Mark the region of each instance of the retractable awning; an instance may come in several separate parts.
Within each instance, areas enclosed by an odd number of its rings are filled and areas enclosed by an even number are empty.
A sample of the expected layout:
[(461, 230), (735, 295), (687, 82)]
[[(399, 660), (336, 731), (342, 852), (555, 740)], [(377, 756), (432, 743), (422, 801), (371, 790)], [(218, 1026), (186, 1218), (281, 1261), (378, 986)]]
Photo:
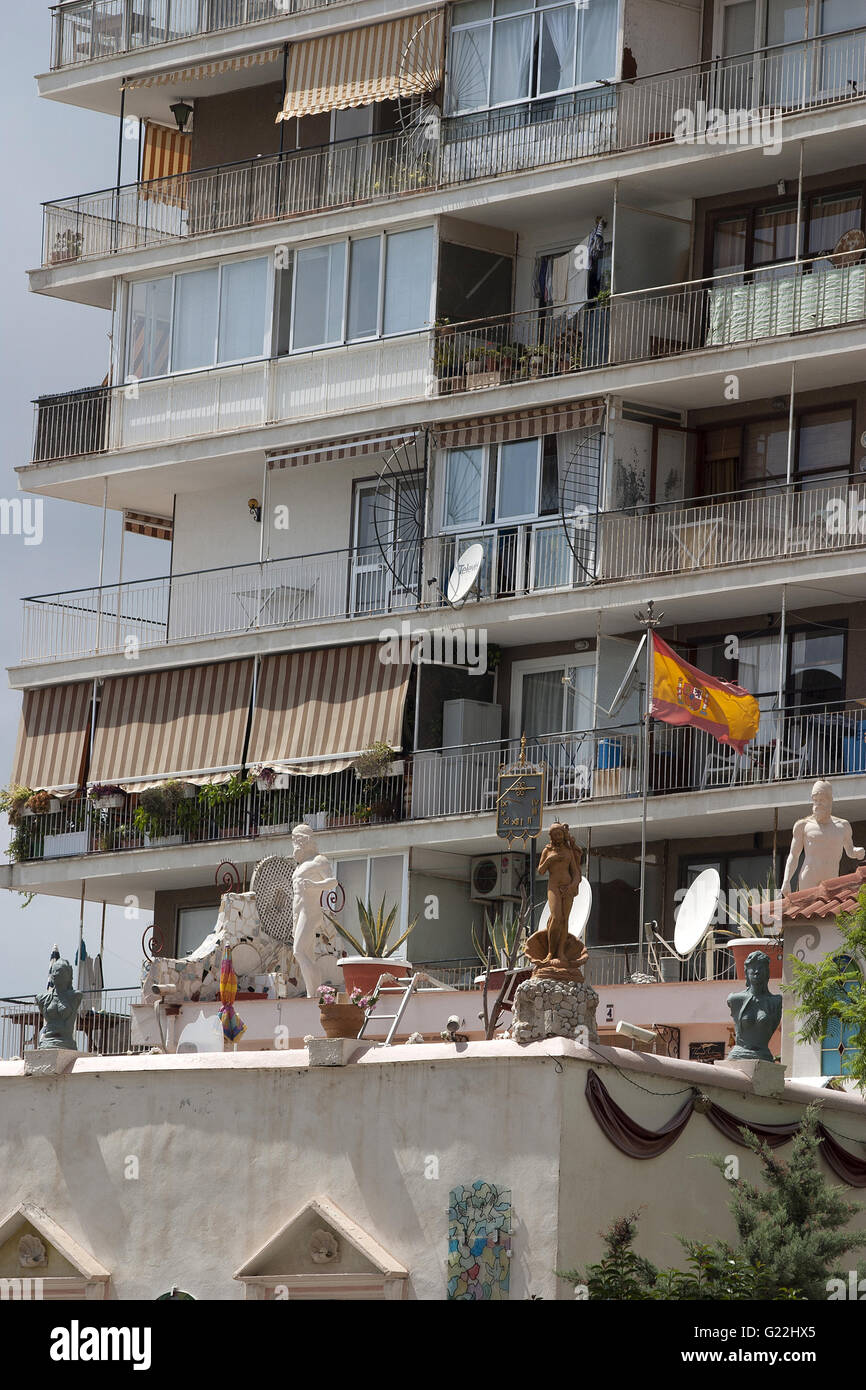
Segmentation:
[(258, 66), (264, 66), (281, 61), (283, 51), (281, 46), (257, 52), (218, 59), (210, 62), (167, 71), (138, 78), (127, 80), (124, 84), (127, 90), (192, 83), (231, 72), (246, 70)]
[(117, 784), (130, 791), (140, 791), (174, 777), (199, 785), (222, 781), (241, 768), (252, 689), (253, 660), (245, 660), (105, 679), (102, 689), (89, 775), (90, 782)]
[(539, 437), (546, 434), (556, 434), (604, 424), (605, 404), (603, 398), (589, 398), (558, 407), (545, 407), (517, 412), (502, 412), (453, 423), (435, 430), (434, 441), (438, 448), (468, 448), (490, 443), (499, 443)]
[(25, 692), (14, 762), (11, 784), (60, 793), (72, 791), (79, 787), (83, 779), (91, 719), (92, 682), (52, 686)]
[(285, 101), (277, 121), (430, 92), (442, 84), (444, 37), (444, 9), (438, 9), (294, 44), (289, 49)]
[(361, 435), (355, 435), (286, 451), (273, 451), (267, 454), (267, 467), (272, 470), (330, 462), (344, 461), (348, 459), (381, 455), (416, 441), (417, 431), (411, 430), (387, 434), (378, 431)]
[(378, 659), (384, 647), (378, 642), (349, 647), (289, 653), (265, 657), (260, 671), (247, 762), (255, 769), (265, 766), (296, 775), (330, 774), (350, 766), (356, 756), (379, 740), (399, 750), (405, 700), (411, 667), (407, 664), (383, 663)]

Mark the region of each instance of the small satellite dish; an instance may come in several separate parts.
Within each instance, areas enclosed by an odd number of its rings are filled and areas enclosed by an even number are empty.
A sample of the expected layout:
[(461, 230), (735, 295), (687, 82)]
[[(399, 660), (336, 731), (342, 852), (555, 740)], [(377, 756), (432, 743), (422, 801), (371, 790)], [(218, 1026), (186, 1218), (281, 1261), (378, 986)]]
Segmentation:
[[(575, 936), (578, 940), (583, 939), (590, 914), (592, 905), (592, 892), (590, 883), (586, 878), (582, 878), (570, 912), (568, 926), (569, 934)], [(545, 903), (539, 922), (539, 929), (547, 928), (550, 918), (549, 906)]]
[(720, 876), (715, 868), (707, 868), (699, 874), (688, 890), (681, 904), (677, 915), (674, 934), (675, 951), (682, 957), (688, 957), (696, 950), (706, 935), (717, 908), (720, 892)]
[(449, 577), (446, 593), (448, 602), (455, 606), (464, 601), (476, 583), (484, 560), (484, 553), (482, 545), (476, 542), (469, 546), (459, 557)]
[(641, 654), (644, 649), (647, 639), (645, 632), (636, 647), (628, 668), (610, 706), (605, 712), (610, 717), (614, 716), (618, 711), (631, 692), (632, 685), (636, 680), (638, 673), (638, 664)]
[(866, 236), (860, 228), (854, 228), (845, 232), (838, 238), (833, 251), (828, 258), (835, 268), (841, 268), (848, 264), (852, 264), (861, 259), (866, 243)]

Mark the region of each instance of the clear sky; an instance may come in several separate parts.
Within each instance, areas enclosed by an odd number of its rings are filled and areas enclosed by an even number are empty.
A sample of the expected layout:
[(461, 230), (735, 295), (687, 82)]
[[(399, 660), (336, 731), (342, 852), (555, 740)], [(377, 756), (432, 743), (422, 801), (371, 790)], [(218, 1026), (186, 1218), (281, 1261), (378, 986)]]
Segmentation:
[[(37, 97), (35, 74), (47, 70), (50, 60), (50, 14), (47, 0), (4, 0), (1, 100), (4, 138), (4, 186), (0, 201), (0, 369), (2, 473), (0, 497), (14, 498), (18, 485), (14, 468), (30, 460), (34, 396), (101, 383), (108, 369), (110, 321), (107, 312), (28, 292), (26, 271), (41, 262), (41, 201), (113, 186), (116, 177), (117, 119)], [(17, 662), (20, 643), (20, 597), (95, 584), (98, 579), (101, 514), (100, 510), (46, 498), (43, 513), (44, 537), (41, 544), (26, 546), (21, 536), (0, 535), (0, 646), (4, 668)], [(64, 955), (73, 956), (77, 944), (78, 904), (62, 898), (37, 897), (23, 911), (18, 896), (0, 891), (0, 997), (42, 990), (52, 943), (58, 942)], [(150, 919), (126, 922), (121, 909), (107, 909), (105, 973), (107, 986), (133, 985), (139, 978), (141, 934)], [(9, 782), (21, 702), (21, 694), (8, 690), (5, 678), (0, 683), (0, 786)], [(127, 536), (124, 560), (124, 577), (144, 577), (166, 572), (168, 548), (163, 543)], [(111, 511), (108, 518), (105, 581), (117, 579), (120, 515)], [(98, 948), (101, 906), (90, 902), (85, 909), (85, 937), (91, 954)], [(6, 846), (6, 824), (0, 825), (0, 843)], [(126, 141), (127, 156), (136, 150), (136, 141)], [(124, 176), (135, 177), (131, 163)]]

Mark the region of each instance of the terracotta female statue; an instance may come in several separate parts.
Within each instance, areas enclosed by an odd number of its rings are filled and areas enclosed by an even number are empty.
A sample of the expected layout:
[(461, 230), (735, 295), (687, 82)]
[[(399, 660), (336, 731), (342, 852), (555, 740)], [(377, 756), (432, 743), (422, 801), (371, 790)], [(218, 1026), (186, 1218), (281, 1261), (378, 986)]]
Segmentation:
[(568, 931), (569, 916), (581, 879), (581, 853), (566, 824), (554, 823), (549, 830), (549, 840), (540, 857), (537, 873), (548, 876), (548, 898), (549, 919), (548, 926), (531, 935), (526, 945), (526, 953), (535, 964), (535, 973), (566, 976), (581, 982), (583, 978), (579, 967), (588, 955), (581, 942)]

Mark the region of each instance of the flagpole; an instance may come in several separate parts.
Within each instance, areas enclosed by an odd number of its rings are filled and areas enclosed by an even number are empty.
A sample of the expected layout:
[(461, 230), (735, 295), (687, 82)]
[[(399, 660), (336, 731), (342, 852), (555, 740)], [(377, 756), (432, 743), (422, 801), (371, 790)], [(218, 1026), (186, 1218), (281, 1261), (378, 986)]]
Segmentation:
[(637, 611), (634, 616), (644, 628), (646, 645), (645, 708), (643, 716), (642, 799), (640, 871), (639, 908), (639, 954), (642, 958), (645, 935), (644, 929), (646, 884), (647, 817), (649, 782), (649, 754), (651, 709), (654, 680), (654, 655), (653, 632), (660, 625), (664, 615), (654, 611), (654, 601), (648, 600), (645, 612)]

